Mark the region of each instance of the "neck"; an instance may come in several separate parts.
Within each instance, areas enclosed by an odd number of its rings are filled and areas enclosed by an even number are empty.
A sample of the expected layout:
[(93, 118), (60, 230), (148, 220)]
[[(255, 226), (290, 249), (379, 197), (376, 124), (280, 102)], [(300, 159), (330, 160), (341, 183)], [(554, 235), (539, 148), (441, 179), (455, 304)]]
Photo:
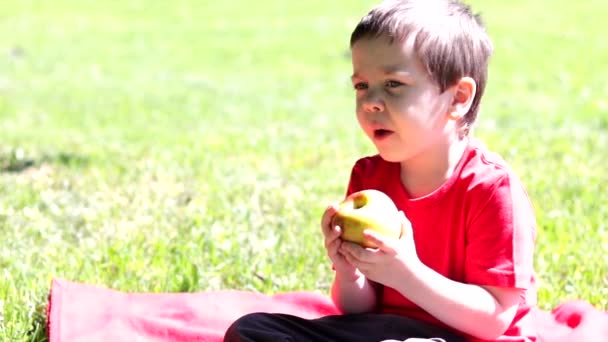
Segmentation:
[(435, 145), (430, 147), (420, 155), (409, 160), (401, 162), (401, 181), (411, 198), (416, 198), (425, 196), (431, 193), (440, 187), (445, 181), (451, 177), (466, 148), (468, 142), (468, 138), (461, 139), (455, 138), (454, 140), (442, 145)]

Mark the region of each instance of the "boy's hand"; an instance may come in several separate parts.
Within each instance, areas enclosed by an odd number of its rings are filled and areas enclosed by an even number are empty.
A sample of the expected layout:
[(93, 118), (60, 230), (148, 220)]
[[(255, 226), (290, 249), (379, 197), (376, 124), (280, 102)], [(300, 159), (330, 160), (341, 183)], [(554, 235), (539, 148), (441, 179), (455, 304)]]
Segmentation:
[(403, 274), (407, 273), (416, 268), (420, 264), (415, 247), (411, 225), (409, 221), (402, 212), (399, 212), (402, 229), (402, 233), (400, 239), (394, 239), (385, 237), (369, 229), (363, 232), (366, 238), (378, 245), (376, 249), (365, 248), (353, 243), (349, 243), (345, 242), (341, 244), (338, 252), (342, 254), (348, 263), (357, 269), (370, 280), (394, 288), (403, 281)]
[(341, 228), (336, 226), (335, 227), (331, 225), (332, 219), (335, 215), (337, 211), (337, 206), (332, 204), (325, 211), (322, 217), (321, 225), (324, 238), (324, 244), (329, 258), (333, 264), (333, 267), (337, 274), (348, 280), (354, 281), (361, 277), (361, 273), (350, 263), (340, 251), (342, 245), (347, 244), (340, 238), (341, 232)]

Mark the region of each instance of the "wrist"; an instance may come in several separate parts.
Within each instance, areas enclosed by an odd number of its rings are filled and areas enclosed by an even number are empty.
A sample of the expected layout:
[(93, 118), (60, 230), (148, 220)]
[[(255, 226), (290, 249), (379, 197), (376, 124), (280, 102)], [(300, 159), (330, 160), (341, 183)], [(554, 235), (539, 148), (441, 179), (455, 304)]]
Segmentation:
[(417, 286), (416, 283), (420, 283), (421, 279), (424, 279), (428, 277), (427, 271), (430, 269), (418, 259), (416, 259), (406, 264), (403, 264), (402, 267), (396, 268), (392, 274), (392, 276), (385, 285), (393, 288), (401, 292), (407, 291), (413, 287)]

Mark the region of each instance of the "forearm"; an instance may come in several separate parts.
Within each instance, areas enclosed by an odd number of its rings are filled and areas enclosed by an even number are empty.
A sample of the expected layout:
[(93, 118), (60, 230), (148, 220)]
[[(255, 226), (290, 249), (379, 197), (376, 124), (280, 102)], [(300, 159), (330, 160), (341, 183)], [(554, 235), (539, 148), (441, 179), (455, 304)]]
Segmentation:
[(442, 322), (458, 330), (479, 338), (493, 340), (502, 335), (508, 327), (516, 311), (503, 308), (498, 300), (488, 291), (482, 287), (453, 281), (422, 264), (418, 268), (407, 275), (406, 280), (399, 284), (395, 288), (413, 302)]
[(332, 299), (338, 308), (344, 313), (359, 313), (370, 312), (376, 309), (377, 305), (377, 298), (376, 291), (373, 284), (364, 276), (358, 272), (358, 275), (348, 276), (342, 276), (341, 274), (337, 273), (332, 287), (331, 294)]

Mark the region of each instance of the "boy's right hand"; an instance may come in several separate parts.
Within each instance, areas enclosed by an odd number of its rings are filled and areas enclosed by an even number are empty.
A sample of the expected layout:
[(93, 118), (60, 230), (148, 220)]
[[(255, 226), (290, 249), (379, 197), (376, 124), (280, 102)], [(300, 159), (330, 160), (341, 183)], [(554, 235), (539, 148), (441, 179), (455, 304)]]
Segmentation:
[(337, 205), (333, 204), (328, 206), (323, 215), (321, 223), (325, 246), (329, 258), (333, 264), (333, 267), (337, 274), (344, 278), (353, 280), (353, 281), (361, 277), (362, 275), (359, 270), (347, 261), (343, 254), (339, 252), (342, 243), (347, 243), (340, 238), (341, 232), (341, 228), (337, 226), (332, 226), (331, 222), (337, 211)]

